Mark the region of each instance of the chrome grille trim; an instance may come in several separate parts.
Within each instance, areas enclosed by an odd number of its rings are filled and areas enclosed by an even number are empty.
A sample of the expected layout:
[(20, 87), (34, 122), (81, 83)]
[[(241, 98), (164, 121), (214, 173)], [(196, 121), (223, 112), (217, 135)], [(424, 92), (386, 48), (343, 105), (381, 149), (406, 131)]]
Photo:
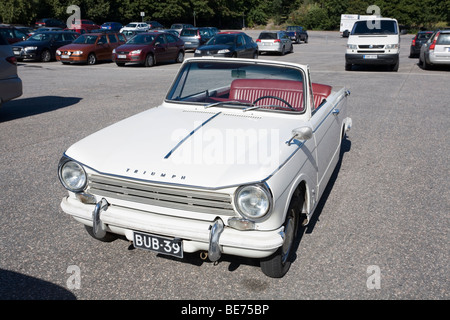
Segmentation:
[(91, 174), (89, 175), (88, 192), (94, 195), (110, 198), (174, 209), (211, 214), (220, 215), (234, 216), (235, 214), (232, 204), (231, 196), (228, 194), (206, 191), (176, 188), (146, 183), (129, 179), (125, 180), (107, 176), (103, 176)]

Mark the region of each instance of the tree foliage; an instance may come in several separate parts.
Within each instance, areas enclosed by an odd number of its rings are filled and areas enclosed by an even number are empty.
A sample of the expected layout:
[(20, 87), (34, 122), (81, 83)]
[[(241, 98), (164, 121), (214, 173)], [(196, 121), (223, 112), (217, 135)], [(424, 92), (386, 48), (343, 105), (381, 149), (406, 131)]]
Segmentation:
[(69, 5), (78, 5), (81, 9), (82, 18), (91, 19), (99, 23), (110, 21), (116, 21), (124, 23), (141, 20), (140, 12), (145, 12), (145, 20), (156, 20), (166, 25), (176, 22), (192, 23), (195, 21), (198, 26), (205, 25), (212, 25), (222, 28), (239, 28), (245, 26), (265, 25), (272, 20), (275, 24), (292, 23), (302, 25), (309, 29), (322, 29), (329, 30), (338, 28), (341, 14), (368, 14), (367, 9), (371, 4), (379, 7), (382, 16), (396, 18), (401, 24), (415, 26), (431, 26), (437, 23), (450, 24), (450, 0), (437, 1), (433, 0), (167, 0), (163, 1), (145, 0), (0, 0), (0, 22), (7, 23), (33, 24), (38, 18), (53, 17), (66, 21), (70, 14), (65, 11)]

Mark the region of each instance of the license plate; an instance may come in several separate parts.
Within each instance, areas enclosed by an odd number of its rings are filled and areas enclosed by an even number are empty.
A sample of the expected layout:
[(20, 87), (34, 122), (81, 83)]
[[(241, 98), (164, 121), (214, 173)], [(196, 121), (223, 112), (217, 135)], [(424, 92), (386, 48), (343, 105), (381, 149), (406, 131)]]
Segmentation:
[(191, 42), (185, 42), (185, 44), (191, 44)]
[(138, 248), (173, 256), (183, 258), (183, 254), (182, 241), (179, 239), (173, 239), (154, 235), (137, 232), (134, 232), (133, 238), (134, 238), (133, 244), (135, 248)]
[(363, 58), (366, 59), (377, 59), (377, 55), (364, 55)]
[(61, 58), (65, 59), (69, 59), (70, 56), (68, 55), (61, 55)]
[(118, 58), (121, 59), (126, 59), (127, 56), (125, 55), (118, 55)]

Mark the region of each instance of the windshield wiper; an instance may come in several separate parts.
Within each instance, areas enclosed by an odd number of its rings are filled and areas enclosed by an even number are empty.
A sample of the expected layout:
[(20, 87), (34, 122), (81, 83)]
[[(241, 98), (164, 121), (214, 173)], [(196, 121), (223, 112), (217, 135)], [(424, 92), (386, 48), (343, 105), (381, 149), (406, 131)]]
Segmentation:
[(295, 109), (290, 107), (278, 105), (252, 105), (249, 107), (244, 109), (243, 112), (249, 111), (261, 108), (280, 108), (289, 110), (294, 111), (295, 111)]
[(215, 102), (204, 106), (204, 109), (210, 108), (211, 107), (220, 106), (228, 104), (237, 105), (252, 106), (252, 104), (250, 103), (243, 102), (235, 100), (231, 100), (233, 101), (225, 101)]

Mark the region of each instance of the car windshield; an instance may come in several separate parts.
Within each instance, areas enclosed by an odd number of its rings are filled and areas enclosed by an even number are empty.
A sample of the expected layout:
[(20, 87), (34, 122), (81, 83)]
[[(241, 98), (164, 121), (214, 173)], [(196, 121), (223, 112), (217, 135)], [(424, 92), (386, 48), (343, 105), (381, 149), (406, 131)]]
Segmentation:
[(354, 35), (373, 35), (378, 34), (389, 35), (393, 35), (397, 34), (397, 25), (395, 21), (391, 20), (365, 20), (363, 21), (358, 21), (355, 23), (351, 34)]
[(139, 34), (135, 36), (128, 41), (127, 44), (149, 44), (153, 42), (155, 38), (155, 36), (153, 35), (143, 34)]
[(49, 34), (45, 33), (36, 33), (27, 39), (27, 41), (47, 41), (51, 39), (53, 37)]
[(229, 45), (233, 45), (235, 41), (235, 37), (234, 35), (226, 34), (220, 34), (222, 35), (217, 35), (210, 39), (207, 43), (207, 45), (215, 45), (222, 44)]
[(259, 37), (259, 39), (264, 40), (270, 40), (277, 39), (277, 33), (272, 33), (274, 32), (268, 33), (270, 32), (264, 32), (266, 33), (261, 33)]
[[(232, 108), (253, 109), (288, 112), (304, 112), (303, 78), (304, 79), (303, 71), (299, 68), (267, 63), (218, 61), (206, 60), (188, 62), (184, 64), (165, 99), (170, 102), (202, 105), (206, 108), (219, 105)], [(289, 100), (288, 106), (282, 100)]]
[(82, 35), (76, 39), (73, 43), (76, 44), (95, 44), (95, 43), (97, 39), (97, 35)]
[(195, 28), (194, 30), (188, 29), (183, 29), (181, 33), (181, 36), (195, 36), (197, 35), (197, 31)]
[(432, 32), (428, 33), (419, 33), (417, 39), (420, 40), (427, 40), (431, 37), (432, 33)]

